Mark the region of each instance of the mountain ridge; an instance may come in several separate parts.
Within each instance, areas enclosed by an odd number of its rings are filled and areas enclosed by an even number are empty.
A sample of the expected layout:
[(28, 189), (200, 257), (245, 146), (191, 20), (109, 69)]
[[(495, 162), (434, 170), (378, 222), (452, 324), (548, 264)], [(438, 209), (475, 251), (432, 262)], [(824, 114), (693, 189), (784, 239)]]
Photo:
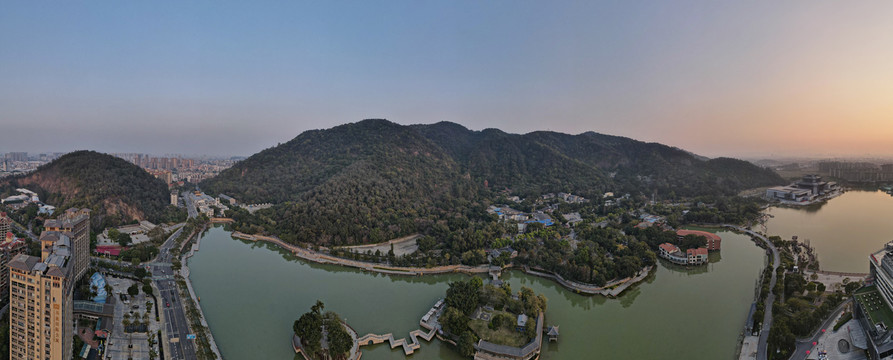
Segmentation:
[(289, 141), (255, 154), (201, 183), (202, 188), (213, 194), (225, 193), (247, 203), (273, 203), (275, 207), (258, 213), (265, 221), (254, 224), (257, 230), (275, 232), (288, 241), (317, 242), (332, 245), (376, 242), (429, 230), (439, 222), (486, 220), (483, 210), (501, 189), (525, 197), (551, 192), (569, 192), (595, 198), (608, 191), (672, 198), (706, 195), (732, 196), (743, 189), (784, 183), (774, 172), (740, 160), (721, 158), (704, 160), (686, 151), (657, 143), (648, 143), (624, 137), (587, 132), (575, 135), (547, 131), (513, 134), (497, 129), (470, 130), (456, 123), (440, 122), (433, 124), (400, 125), (383, 119), (368, 119), (327, 129), (305, 131)]

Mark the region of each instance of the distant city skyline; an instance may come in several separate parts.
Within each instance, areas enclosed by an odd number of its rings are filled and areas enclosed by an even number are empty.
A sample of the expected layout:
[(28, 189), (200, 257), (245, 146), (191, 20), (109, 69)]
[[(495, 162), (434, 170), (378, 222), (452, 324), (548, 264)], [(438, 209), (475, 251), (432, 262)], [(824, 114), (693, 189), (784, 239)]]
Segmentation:
[(368, 118), (384, 118), (402, 124), (455, 122), (474, 130), (496, 128), (513, 133), (548, 130), (574, 134), (590, 131), (667, 144), (709, 157), (893, 157), (893, 21), (893, 3), (785, 2), (537, 2), (529, 1), (375, 2), (129, 3), (97, 1), (86, 3), (8, 3), (0, 16), (0, 152), (64, 152), (85, 149), (110, 153), (205, 154), (216, 156), (247, 156), (289, 140), (306, 130), (327, 128)]

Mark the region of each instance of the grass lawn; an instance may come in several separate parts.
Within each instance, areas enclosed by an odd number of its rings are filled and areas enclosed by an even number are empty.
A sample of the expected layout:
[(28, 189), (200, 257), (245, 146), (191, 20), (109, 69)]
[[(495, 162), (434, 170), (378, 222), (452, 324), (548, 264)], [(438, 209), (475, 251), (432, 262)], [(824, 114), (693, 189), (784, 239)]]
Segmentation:
[(523, 334), (515, 330), (514, 326), (510, 327), (502, 327), (496, 330), (492, 330), (488, 328), (488, 322), (483, 320), (476, 319), (469, 321), (469, 326), (479, 338), (492, 343), (509, 346), (520, 347), (527, 344), (530, 340)]

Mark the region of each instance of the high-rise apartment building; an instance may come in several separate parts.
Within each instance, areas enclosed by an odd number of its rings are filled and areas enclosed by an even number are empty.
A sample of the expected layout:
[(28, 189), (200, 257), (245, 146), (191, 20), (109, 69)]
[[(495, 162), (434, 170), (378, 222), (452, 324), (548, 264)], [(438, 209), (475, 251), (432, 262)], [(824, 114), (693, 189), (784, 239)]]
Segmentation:
[(89, 220), (90, 210), (85, 208), (81, 209), (72, 208), (67, 210), (56, 219), (48, 220), (44, 224), (46, 231), (65, 232), (71, 232), (72, 250), (74, 257), (75, 278), (78, 279), (85, 273), (89, 265), (90, 258), (89, 251)]
[(21, 253), (25, 252), (27, 245), (23, 239), (16, 238), (11, 232), (7, 232), (2, 240), (0, 240), (0, 298), (6, 299), (9, 294), (9, 270), (8, 265), (12, 258)]
[(74, 335), (73, 310), (73, 284), (86, 272), (89, 259), (89, 209), (69, 209), (57, 219), (45, 221), (46, 230), (40, 235), (41, 251), (41, 258), (21, 254), (16, 255), (8, 262), (10, 303), (10, 359), (45, 360), (70, 359), (72, 355), (72, 339)]
[(41, 234), (42, 254), (41, 258), (20, 254), (15, 256), (9, 263), (10, 291), (10, 358), (26, 360), (54, 360), (71, 358), (73, 329), (72, 301), (73, 267), (71, 233), (64, 233), (53, 231), (47, 231)]
[(6, 215), (8, 214), (4, 212), (0, 212), (0, 236), (4, 236), (7, 233), (12, 231), (12, 220)]

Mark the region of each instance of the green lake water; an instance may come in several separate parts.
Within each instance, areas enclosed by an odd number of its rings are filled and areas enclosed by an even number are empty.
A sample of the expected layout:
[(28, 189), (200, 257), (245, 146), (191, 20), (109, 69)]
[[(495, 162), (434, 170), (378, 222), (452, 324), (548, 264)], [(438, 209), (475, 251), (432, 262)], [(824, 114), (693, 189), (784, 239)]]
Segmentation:
[[(467, 277), (459, 274), (417, 277), (380, 275), (335, 266), (314, 264), (299, 260), (271, 245), (232, 239), (222, 226), (211, 228), (203, 237), (200, 250), (189, 262), (192, 281), (216, 341), (225, 359), (292, 359), (294, 354), (290, 346), (292, 323), (318, 299), (324, 301), (327, 310), (339, 312), (360, 334), (393, 332), (396, 337), (406, 337), (433, 303), (444, 295), (448, 282)], [(765, 261), (765, 253), (746, 236), (727, 232), (718, 232), (723, 239), (721, 254), (711, 254), (711, 264), (696, 270), (661, 263), (652, 276), (617, 299), (579, 295), (564, 289), (553, 282), (514, 271), (502, 274), (515, 290), (527, 286), (548, 296), (547, 324), (560, 324), (561, 337), (558, 343), (545, 344), (541, 359), (732, 359), (748, 312), (754, 297), (754, 285)], [(413, 354), (411, 359), (460, 359), (452, 348), (435, 339)], [(402, 350), (381, 345), (362, 347), (363, 359), (403, 359)]]
[(868, 255), (880, 249), (885, 243), (893, 240), (893, 197), (885, 193), (877, 191), (849, 191), (839, 197), (830, 200), (823, 204), (797, 208), (771, 208), (766, 211), (773, 216), (766, 223), (768, 234), (780, 236), (786, 240), (796, 235), (799, 241), (809, 240), (817, 252), (821, 270), (831, 271), (868, 273)]

